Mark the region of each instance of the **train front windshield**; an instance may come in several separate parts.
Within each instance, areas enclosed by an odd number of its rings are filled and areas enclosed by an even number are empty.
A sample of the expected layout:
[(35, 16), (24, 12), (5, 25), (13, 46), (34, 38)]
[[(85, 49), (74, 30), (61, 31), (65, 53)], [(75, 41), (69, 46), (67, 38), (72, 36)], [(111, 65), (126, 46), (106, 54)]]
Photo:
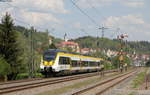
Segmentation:
[(47, 52), (45, 53), (44, 54), (43, 59), (46, 61), (51, 61), (55, 59), (56, 55), (56, 53), (54, 52)]

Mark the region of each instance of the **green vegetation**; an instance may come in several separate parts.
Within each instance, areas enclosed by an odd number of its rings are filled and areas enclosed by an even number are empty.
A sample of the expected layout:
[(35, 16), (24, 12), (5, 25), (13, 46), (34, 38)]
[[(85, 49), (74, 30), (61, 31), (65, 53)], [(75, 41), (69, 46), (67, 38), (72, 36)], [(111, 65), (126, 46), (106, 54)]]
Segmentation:
[[(2, 22), (1, 26), (0, 29), (1, 27), (0, 34), (0, 48), (1, 46), (0, 51), (1, 55), (3, 55), (3, 57), (6, 62), (7, 63), (2, 63), (4, 64), (8, 63), (10, 67), (11, 72), (9, 73), (8, 78), (8, 79), (13, 80), (11, 79), (15, 79), (16, 76), (19, 72), (21, 70), (23, 58), (21, 55), (23, 55), (23, 49), (20, 45), (19, 43), (20, 43), (18, 39), (18, 33), (12, 28), (14, 28), (14, 24), (12, 19), (10, 15), (7, 12), (6, 15), (3, 17), (1, 22)], [(4, 66), (6, 65), (1, 65)]]
[(124, 55), (123, 56), (123, 60), (121, 62), (119, 59), (120, 56), (118, 55), (119, 56), (112, 57), (112, 60), (111, 58), (112, 62), (111, 60), (112, 63), (114, 67), (114, 68), (118, 68), (118, 67), (120, 63), (125, 64), (125, 63), (128, 64), (128, 67), (131, 63), (131, 59), (128, 57)]
[(10, 63), (9, 65), (1, 55), (0, 57), (0, 77), (2, 77), (6, 82), (7, 80), (7, 75), (10, 74)]
[[(99, 38), (97, 39), (96, 37), (86, 36), (87, 37), (82, 37), (72, 40), (73, 41), (78, 42), (80, 44), (81, 48), (102, 48), (108, 50), (106, 49), (114, 50), (118, 51), (118, 47), (120, 46), (120, 41), (116, 39), (110, 40), (112, 39), (105, 38), (101, 39), (103, 38)], [(150, 42), (146, 41), (123, 41), (124, 45), (125, 46), (126, 46), (124, 49), (124, 51), (130, 51), (131, 53), (135, 51), (138, 53), (143, 53), (148, 54), (150, 53), (149, 49), (150, 51)]]
[[(16, 79), (18, 80), (25, 79), (29, 77), (29, 74), (27, 73), (21, 73), (17, 75)], [(36, 73), (35, 76), (37, 78), (45, 77), (40, 73)]]
[(114, 65), (110, 62), (105, 62), (104, 65), (105, 70), (109, 70), (114, 69)]
[(146, 73), (146, 69), (144, 72), (140, 72), (137, 76), (133, 81), (132, 86), (134, 88), (138, 88), (144, 81), (144, 80)]
[(128, 94), (127, 93), (125, 94), (116, 94), (119, 95), (137, 95), (133, 92)]
[(134, 93), (130, 93), (127, 95), (137, 95)]
[[(52, 48), (56, 45), (52, 44), (53, 45), (49, 46), (48, 37), (49, 39), (48, 32), (46, 31), (40, 32), (35, 30), (32, 26), (31, 29), (29, 29), (19, 26), (14, 26), (14, 24), (13, 20), (10, 15), (11, 14), (6, 13), (6, 15), (2, 18), (0, 26), (0, 55), (2, 55), (0, 58), (0, 77), (6, 77), (5, 80), (8, 76), (8, 80), (13, 80), (18, 79), (18, 74), (30, 73), (29, 71), (30, 71), (29, 65), (31, 64), (31, 45), (33, 45), (33, 49), (34, 57), (33, 56), (34, 62), (34, 69), (35, 73), (39, 71), (39, 67), (41, 59), (43, 52), (49, 48)], [(33, 31), (32, 34), (32, 40), (31, 37), (31, 31)], [(60, 41), (58, 38), (56, 42)], [(8, 69), (6, 72), (5, 69)], [(52, 40), (54, 39), (52, 36)], [(4, 75), (7, 75), (7, 77), (6, 76)], [(29, 74), (28, 75), (29, 78)], [(36, 77), (36, 74), (35, 75)]]

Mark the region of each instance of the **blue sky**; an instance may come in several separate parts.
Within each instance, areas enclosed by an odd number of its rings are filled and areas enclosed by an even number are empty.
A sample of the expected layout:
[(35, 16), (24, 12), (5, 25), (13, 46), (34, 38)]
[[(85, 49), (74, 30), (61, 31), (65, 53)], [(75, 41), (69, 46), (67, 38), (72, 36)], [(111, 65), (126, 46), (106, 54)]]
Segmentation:
[[(34, 26), (36, 29), (44, 31), (47, 29), (49, 30), (50, 34), (56, 37), (63, 38), (64, 33), (67, 33), (67, 38), (70, 39), (89, 35), (92, 36), (101, 36), (101, 32), (98, 28), (103, 26), (108, 28), (105, 32), (105, 37), (111, 38), (116, 38), (117, 34), (118, 35), (125, 33), (129, 35), (129, 37), (125, 39), (130, 40), (135, 40), (133, 41), (142, 40), (150, 41), (150, 11), (149, 13), (150, 5), (150, 0), (72, 0), (74, 2), (91, 18), (96, 22), (96, 24), (91, 21), (87, 16), (82, 13), (72, 4), (71, 0), (12, 0), (14, 2), (0, 2), (0, 18), (7, 12), (11, 13), (16, 25), (20, 25), (30, 28), (28, 27)], [(117, 32), (118, 27), (119, 31)]]

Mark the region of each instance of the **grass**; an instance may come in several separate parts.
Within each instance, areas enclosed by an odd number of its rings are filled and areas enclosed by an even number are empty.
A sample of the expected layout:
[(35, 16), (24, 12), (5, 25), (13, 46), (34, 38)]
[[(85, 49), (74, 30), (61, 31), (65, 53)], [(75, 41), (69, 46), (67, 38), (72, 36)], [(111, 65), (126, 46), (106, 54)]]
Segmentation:
[(128, 94), (120, 94), (120, 93), (116, 95), (137, 95), (133, 92), (132, 92)]
[(130, 93), (127, 95), (135, 95), (135, 93)]
[[(144, 82), (144, 78), (146, 74), (147, 70), (143, 71), (145, 72), (140, 72), (137, 76), (133, 81), (132, 84), (132, 88), (137, 88)], [(132, 94), (131, 93), (131, 95), (132, 95)]]

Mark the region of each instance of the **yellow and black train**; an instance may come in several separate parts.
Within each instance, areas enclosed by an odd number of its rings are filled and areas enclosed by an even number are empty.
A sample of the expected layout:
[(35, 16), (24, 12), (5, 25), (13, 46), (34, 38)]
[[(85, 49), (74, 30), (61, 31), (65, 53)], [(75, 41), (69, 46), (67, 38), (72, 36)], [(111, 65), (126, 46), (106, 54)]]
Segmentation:
[(42, 74), (46, 75), (46, 76), (55, 74), (60, 73), (71, 73), (84, 72), (88, 72), (97, 71), (101, 70), (101, 66), (103, 59), (101, 58), (94, 57), (81, 55), (76, 53), (68, 52), (55, 49), (50, 49), (46, 51), (45, 51), (43, 55), (42, 61), (41, 62), (40, 67)]

